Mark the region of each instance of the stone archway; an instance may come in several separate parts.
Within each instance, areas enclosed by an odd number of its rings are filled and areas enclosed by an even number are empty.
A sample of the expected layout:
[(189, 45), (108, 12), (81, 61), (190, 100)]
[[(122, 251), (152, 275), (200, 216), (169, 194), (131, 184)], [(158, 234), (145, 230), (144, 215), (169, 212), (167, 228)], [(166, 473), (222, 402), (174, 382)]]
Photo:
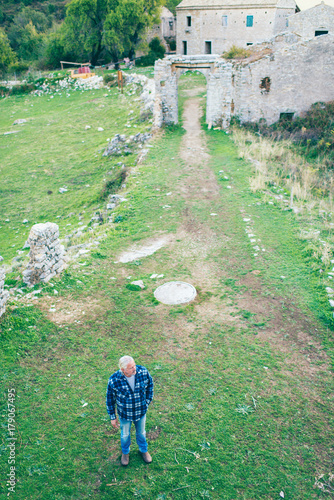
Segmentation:
[(154, 110), (154, 122), (155, 126), (160, 127), (164, 124), (174, 124), (178, 123), (178, 82), (181, 75), (188, 71), (198, 71), (206, 77), (207, 87), (206, 121), (210, 128), (213, 125), (220, 125), (224, 127), (228, 124), (232, 106), (231, 94), (228, 90), (231, 83), (231, 71), (232, 65), (229, 63), (222, 64), (217, 55), (201, 55), (199, 56), (169, 56), (161, 60), (156, 61), (154, 74), (155, 82), (155, 90), (156, 94)]

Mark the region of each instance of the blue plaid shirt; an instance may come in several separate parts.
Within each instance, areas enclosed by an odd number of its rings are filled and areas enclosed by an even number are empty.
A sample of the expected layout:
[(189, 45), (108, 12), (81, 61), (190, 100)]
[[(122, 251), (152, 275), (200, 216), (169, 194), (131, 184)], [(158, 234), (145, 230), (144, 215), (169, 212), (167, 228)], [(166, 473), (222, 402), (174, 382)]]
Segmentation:
[(115, 405), (117, 405), (117, 412), (120, 418), (126, 420), (136, 421), (146, 414), (148, 406), (153, 398), (153, 380), (147, 369), (141, 365), (136, 365), (135, 385), (134, 392), (130, 387), (125, 376), (120, 369), (109, 378), (107, 388), (106, 401), (107, 411), (110, 416), (111, 420), (116, 419)]

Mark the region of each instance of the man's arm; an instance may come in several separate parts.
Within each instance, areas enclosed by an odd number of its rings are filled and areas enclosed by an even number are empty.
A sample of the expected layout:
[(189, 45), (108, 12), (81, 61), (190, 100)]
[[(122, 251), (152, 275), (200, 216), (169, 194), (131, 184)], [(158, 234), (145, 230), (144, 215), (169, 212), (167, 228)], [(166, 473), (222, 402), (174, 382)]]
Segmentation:
[(116, 399), (115, 391), (111, 380), (109, 380), (108, 383), (106, 395), (106, 405), (107, 411), (111, 419), (113, 427), (114, 426), (113, 421), (117, 422), (115, 409)]
[(146, 391), (146, 401), (148, 405), (150, 404), (153, 399), (154, 391), (154, 385), (153, 380), (148, 371), (147, 373), (148, 379), (148, 383)]

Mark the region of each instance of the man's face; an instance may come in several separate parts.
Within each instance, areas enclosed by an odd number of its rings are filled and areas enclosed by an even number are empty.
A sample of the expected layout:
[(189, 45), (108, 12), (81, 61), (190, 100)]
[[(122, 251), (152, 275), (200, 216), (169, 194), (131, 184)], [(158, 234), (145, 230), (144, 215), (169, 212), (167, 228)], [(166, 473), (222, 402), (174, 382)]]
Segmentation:
[(122, 371), (126, 377), (130, 377), (136, 374), (136, 365), (134, 361), (131, 361), (124, 370), (123, 368)]

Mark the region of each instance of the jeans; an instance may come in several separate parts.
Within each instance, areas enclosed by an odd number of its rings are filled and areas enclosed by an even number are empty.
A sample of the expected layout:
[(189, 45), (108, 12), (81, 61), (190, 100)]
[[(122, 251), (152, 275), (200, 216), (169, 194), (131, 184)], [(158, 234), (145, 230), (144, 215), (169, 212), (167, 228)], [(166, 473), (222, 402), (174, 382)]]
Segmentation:
[[(136, 432), (136, 439), (140, 452), (143, 453), (147, 452), (148, 448), (146, 437), (145, 425), (146, 419), (146, 413), (142, 418), (138, 420), (133, 422), (135, 426)], [(120, 423), (121, 437), (121, 446), (123, 454), (128, 454), (130, 450), (131, 437), (130, 432), (132, 421), (122, 420), (124, 419), (119, 418)]]

